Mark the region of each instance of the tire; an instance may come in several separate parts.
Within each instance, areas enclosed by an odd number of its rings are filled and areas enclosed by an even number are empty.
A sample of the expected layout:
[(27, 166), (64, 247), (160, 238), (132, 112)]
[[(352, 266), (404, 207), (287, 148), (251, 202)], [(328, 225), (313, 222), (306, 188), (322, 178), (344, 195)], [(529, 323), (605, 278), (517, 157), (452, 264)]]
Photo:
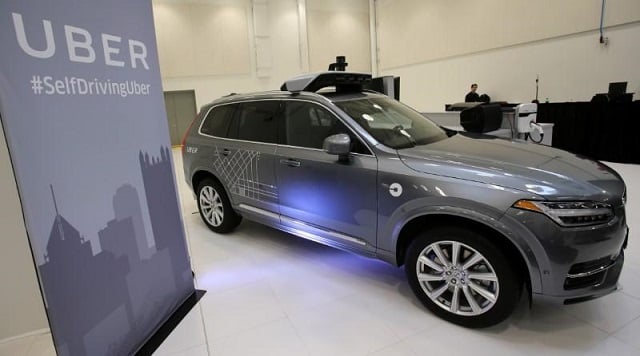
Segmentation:
[(229, 199), (224, 189), (218, 181), (208, 178), (199, 183), (197, 189), (197, 198), (198, 210), (203, 221), (211, 230), (217, 233), (227, 233), (232, 231), (240, 224), (242, 217), (235, 212), (232, 207)]
[[(426, 231), (416, 238), (407, 249), (405, 269), (409, 283), (415, 295), (430, 311), (445, 320), (469, 328), (481, 328), (498, 324), (510, 316), (520, 298), (523, 283), (503, 252), (486, 237), (474, 231), (457, 227), (443, 227)], [(458, 250), (456, 262), (452, 260), (454, 248)]]

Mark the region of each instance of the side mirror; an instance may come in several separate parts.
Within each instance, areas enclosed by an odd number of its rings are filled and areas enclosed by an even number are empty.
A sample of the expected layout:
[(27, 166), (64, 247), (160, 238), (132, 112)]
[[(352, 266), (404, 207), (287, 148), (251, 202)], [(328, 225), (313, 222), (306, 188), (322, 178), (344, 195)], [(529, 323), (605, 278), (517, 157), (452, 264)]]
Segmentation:
[(351, 142), (350, 137), (346, 134), (337, 134), (328, 137), (324, 139), (323, 146), (324, 151), (330, 154), (334, 155), (338, 155), (341, 161), (347, 159), (350, 152), (351, 146)]

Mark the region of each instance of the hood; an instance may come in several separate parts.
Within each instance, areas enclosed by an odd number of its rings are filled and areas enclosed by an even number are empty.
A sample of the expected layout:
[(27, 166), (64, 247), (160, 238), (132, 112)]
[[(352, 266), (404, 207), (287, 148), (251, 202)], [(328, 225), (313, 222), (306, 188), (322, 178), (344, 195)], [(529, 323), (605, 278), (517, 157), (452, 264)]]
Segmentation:
[(618, 174), (610, 168), (598, 162), (547, 146), (477, 134), (461, 133), (431, 144), (398, 150), (399, 157), (410, 169), (426, 173), (486, 183), (533, 193), (551, 200), (593, 200), (607, 202), (616, 205), (620, 204), (625, 187), (624, 183)]

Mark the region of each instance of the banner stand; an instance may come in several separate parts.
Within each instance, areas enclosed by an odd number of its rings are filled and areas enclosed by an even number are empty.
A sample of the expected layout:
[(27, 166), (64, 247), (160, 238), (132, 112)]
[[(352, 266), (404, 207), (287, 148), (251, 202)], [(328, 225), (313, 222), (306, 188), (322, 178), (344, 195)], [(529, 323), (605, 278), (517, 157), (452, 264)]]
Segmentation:
[(39, 0), (1, 0), (0, 7), (0, 109), (11, 162), (13, 166), (27, 232), (56, 351), (59, 356), (129, 355), (135, 352), (167, 323), (194, 293), (195, 289), (175, 180), (157, 51), (151, 0), (132, 1), (126, 0), (59, 0), (53, 4)]
[(206, 293), (206, 291), (196, 289), (193, 294), (189, 296), (179, 308), (171, 315), (167, 319), (135, 354), (137, 356), (143, 356), (152, 355), (193, 308)]

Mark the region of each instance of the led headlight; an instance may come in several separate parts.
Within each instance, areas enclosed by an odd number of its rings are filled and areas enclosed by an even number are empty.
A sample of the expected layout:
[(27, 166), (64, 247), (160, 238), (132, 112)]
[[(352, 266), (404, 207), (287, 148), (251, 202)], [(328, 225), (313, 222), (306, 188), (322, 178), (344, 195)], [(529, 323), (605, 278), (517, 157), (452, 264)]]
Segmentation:
[(512, 205), (516, 208), (541, 213), (547, 216), (560, 225), (572, 227), (575, 226), (585, 226), (605, 223), (611, 220), (614, 215), (611, 205), (599, 202), (585, 201), (573, 201), (553, 202), (524, 200), (520, 200)]

